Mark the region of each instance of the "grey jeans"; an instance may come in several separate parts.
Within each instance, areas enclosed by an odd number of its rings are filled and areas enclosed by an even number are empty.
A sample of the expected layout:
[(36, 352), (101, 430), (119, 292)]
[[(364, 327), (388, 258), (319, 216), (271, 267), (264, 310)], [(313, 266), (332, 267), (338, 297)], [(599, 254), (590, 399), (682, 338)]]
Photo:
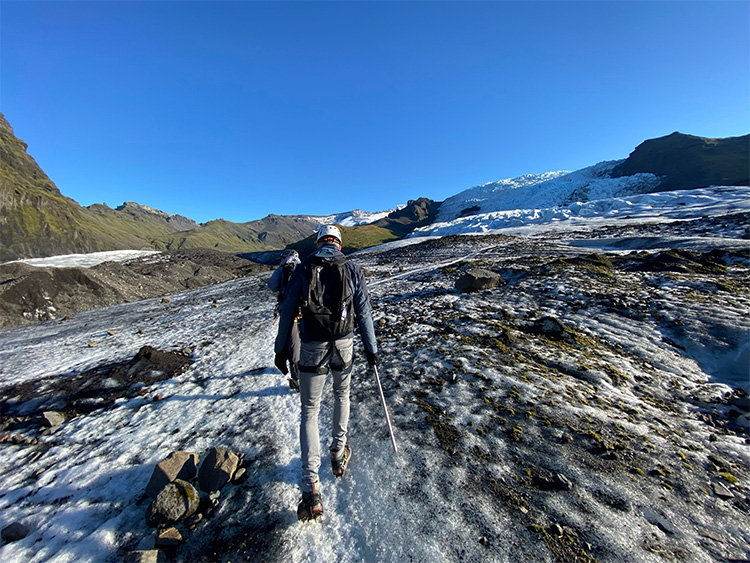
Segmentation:
[[(345, 447), (350, 408), (350, 384), (353, 354), (353, 339), (349, 338), (330, 342), (301, 342), (300, 361), (300, 389), (301, 407), (300, 436), (302, 467), (302, 492), (311, 492), (313, 483), (319, 481), (318, 472), (321, 462), (320, 441), (318, 421), (322, 395), (328, 371), (332, 373), (334, 403), (333, 414), (331, 451), (339, 452)], [(315, 371), (310, 371), (313, 366), (320, 368)]]
[(287, 343), (287, 349), (291, 357), (290, 368), (290, 377), (296, 381), (299, 381), (299, 371), (298, 366), (300, 358), (300, 348), (301, 344), (299, 330), (299, 324), (294, 321)]

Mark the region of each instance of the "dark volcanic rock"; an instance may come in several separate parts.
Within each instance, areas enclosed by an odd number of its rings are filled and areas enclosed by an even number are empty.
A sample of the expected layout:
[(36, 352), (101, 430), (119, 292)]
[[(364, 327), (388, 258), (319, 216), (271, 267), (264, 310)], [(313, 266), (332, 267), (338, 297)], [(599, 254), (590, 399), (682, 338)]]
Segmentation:
[(497, 287), (502, 283), (502, 279), (500, 275), (491, 271), (483, 269), (475, 269), (467, 272), (456, 281), (455, 287), (461, 291), (465, 292), (478, 291)]
[(146, 513), (146, 524), (151, 527), (158, 527), (165, 524), (172, 524), (190, 516), (196, 512), (200, 503), (200, 498), (198, 492), (190, 483), (178, 479), (166, 486), (149, 506)]
[(224, 486), (229, 483), (239, 465), (240, 461), (239, 457), (234, 453), (222, 447), (214, 447), (209, 452), (201, 465), (198, 476), (200, 488), (204, 491), (208, 492), (220, 490)]
[(716, 185), (750, 185), (750, 135), (718, 139), (704, 138), (675, 132), (664, 137), (648, 140), (640, 144), (625, 161), (614, 168), (612, 172), (613, 177), (626, 176), (644, 172), (653, 173), (662, 179), (657, 191), (667, 191), (681, 189), (691, 189)]
[(163, 252), (157, 259), (148, 257), (127, 262), (106, 262), (90, 268), (37, 268), (23, 264), (0, 264), (0, 327), (11, 326), (49, 320), (84, 311), (163, 295), (169, 293), (220, 283), (269, 269), (265, 267), (234, 255), (207, 249), (193, 249)]
[(0, 404), (10, 415), (35, 415), (40, 417), (44, 411), (57, 411), (65, 414), (67, 418), (109, 407), (119, 398), (137, 396), (140, 390), (139, 383), (149, 385), (174, 377), (182, 373), (193, 363), (186, 353), (159, 350), (149, 346), (143, 346), (132, 359), (126, 362), (107, 364), (76, 374), (57, 375), (4, 388), (0, 392)]
[(552, 317), (546, 316), (534, 321), (533, 322), (530, 328), (531, 332), (555, 339), (561, 339), (566, 338), (567, 335), (565, 327), (560, 321)]
[(194, 453), (181, 451), (172, 452), (168, 457), (156, 465), (146, 489), (146, 494), (150, 497), (156, 497), (165, 486), (176, 479), (191, 480), (196, 476), (197, 472), (198, 455)]

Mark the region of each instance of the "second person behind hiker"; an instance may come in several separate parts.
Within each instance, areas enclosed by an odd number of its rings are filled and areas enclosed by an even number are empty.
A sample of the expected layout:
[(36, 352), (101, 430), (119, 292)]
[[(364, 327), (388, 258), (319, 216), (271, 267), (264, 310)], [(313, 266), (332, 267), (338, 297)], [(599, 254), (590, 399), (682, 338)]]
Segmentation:
[[(281, 305), (285, 297), (293, 273), (297, 266), (301, 263), (297, 251), (293, 250), (285, 250), (281, 256), (280, 265), (269, 278), (267, 284), (270, 289), (277, 292), (277, 298), (278, 302), (274, 311), (275, 316), (279, 314)], [(290, 377), (289, 382), (290, 388), (294, 391), (299, 391), (299, 381), (298, 368), (300, 353), (300, 339), (298, 326), (299, 314), (297, 314), (289, 331), (286, 344), (286, 350), (290, 357)]]
[(298, 507), (298, 519), (303, 520), (318, 518), (323, 512), (318, 472), (321, 462), (320, 442), (318, 420), (323, 389), (328, 372), (332, 372), (334, 401), (331, 445), (330, 450), (332, 469), (335, 476), (343, 477), (351, 455), (351, 449), (346, 440), (350, 407), (350, 383), (353, 364), (353, 331), (356, 318), (369, 366), (377, 365), (377, 347), (368, 292), (363, 272), (359, 266), (347, 260), (341, 252), (341, 233), (336, 226), (324, 226), (319, 228), (317, 239), (317, 250), (295, 270), (281, 308), (278, 334), (275, 343), (276, 365), (284, 374), (289, 357), (285, 350), (285, 343), (298, 307), (303, 311), (300, 326), (301, 347), (299, 367), (301, 407), (300, 434), (302, 465), (302, 500)]

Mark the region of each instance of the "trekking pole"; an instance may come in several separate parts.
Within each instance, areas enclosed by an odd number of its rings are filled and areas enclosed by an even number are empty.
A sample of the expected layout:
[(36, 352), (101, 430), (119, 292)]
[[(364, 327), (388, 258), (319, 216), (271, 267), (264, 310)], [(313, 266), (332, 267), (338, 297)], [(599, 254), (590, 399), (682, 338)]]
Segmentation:
[(373, 367), (376, 377), (377, 382), (388, 427), (393, 448), (395, 453), (398, 453), (397, 446), (391, 423), (388, 412), (383, 391), (378, 371), (377, 366), (373, 365)]

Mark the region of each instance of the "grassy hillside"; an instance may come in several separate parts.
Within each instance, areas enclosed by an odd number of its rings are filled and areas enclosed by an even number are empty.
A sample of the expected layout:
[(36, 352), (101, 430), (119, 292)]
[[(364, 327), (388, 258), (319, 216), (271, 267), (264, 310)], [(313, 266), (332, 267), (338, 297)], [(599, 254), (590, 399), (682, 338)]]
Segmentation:
[(243, 253), (281, 249), (290, 244), (298, 241), (314, 231), (319, 224), (316, 220), (303, 216), (286, 216), (270, 215), (262, 219), (243, 223), (235, 223), (220, 219), (212, 221), (190, 230), (155, 239), (152, 247), (159, 249), (212, 248), (226, 252)]
[(108, 250), (149, 248), (154, 238), (166, 236), (174, 230), (162, 216), (152, 213), (150, 218), (140, 217), (101, 206), (82, 207), (72, 199), (65, 197), (27, 152), (27, 145), (15, 136), (11, 126), (0, 113), (0, 228), (0, 262), (25, 257), (37, 257), (69, 253), (81, 253)]
[(218, 219), (201, 226), (187, 218), (169, 214), (129, 202), (116, 209), (100, 204), (84, 207), (64, 196), (27, 152), (27, 144), (16, 137), (10, 125), (0, 113), (0, 262), (23, 258), (40, 257), (71, 253), (84, 253), (107, 250), (153, 248), (157, 250), (203, 248), (215, 249), (233, 253), (280, 249), (307, 236), (317, 225), (317, 221), (304, 217), (271, 215), (259, 220), (241, 224)]

